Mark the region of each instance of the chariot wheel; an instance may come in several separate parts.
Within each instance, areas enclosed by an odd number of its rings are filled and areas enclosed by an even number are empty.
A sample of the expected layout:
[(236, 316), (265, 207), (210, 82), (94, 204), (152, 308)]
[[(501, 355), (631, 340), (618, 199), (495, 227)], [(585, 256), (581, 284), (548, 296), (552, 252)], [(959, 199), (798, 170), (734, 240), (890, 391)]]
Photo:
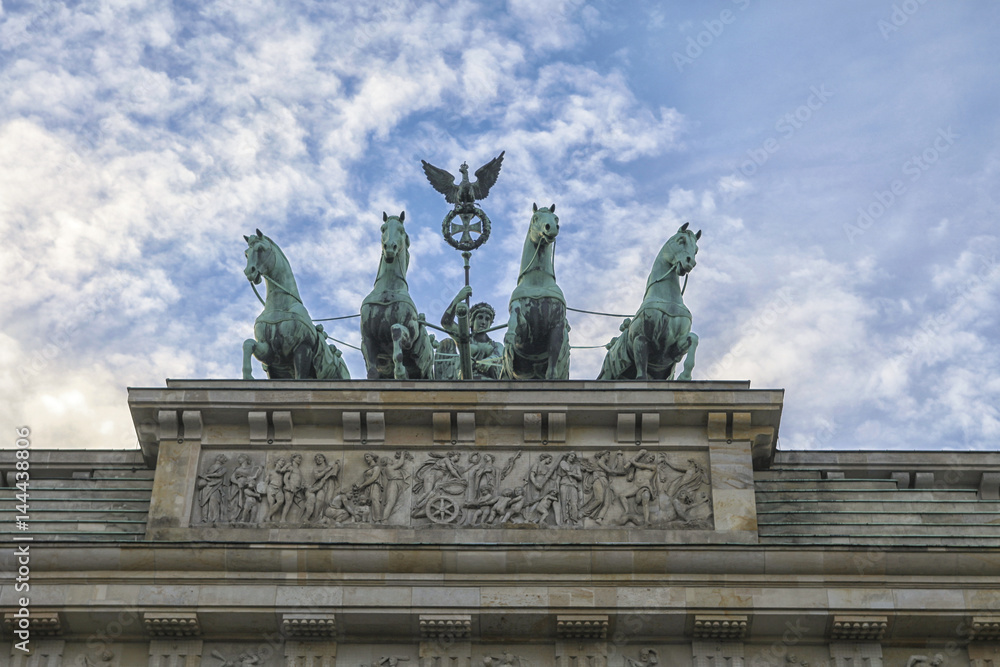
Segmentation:
[(438, 496), (428, 501), (426, 512), (428, 518), (433, 522), (439, 524), (448, 524), (454, 521), (457, 517), (459, 513), (459, 505), (452, 499), (445, 496)]

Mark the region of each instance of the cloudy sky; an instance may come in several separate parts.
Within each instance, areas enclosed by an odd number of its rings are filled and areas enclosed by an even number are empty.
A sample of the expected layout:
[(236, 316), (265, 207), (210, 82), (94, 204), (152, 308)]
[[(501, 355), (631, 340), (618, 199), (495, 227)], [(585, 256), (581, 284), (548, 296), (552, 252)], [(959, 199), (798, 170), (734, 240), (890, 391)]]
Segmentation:
[[(493, 221), (492, 238), (472, 258), (473, 299), (493, 302), (503, 322), (532, 205), (556, 202), (561, 224), (556, 270), (571, 307), (616, 312), (636, 309), (656, 250), (685, 220), (704, 231), (686, 295), (701, 342), (695, 379), (749, 379), (756, 388), (786, 388), (781, 448), (993, 449), (1000, 434), (998, 212), (1000, 151), (998, 3), (925, 0), (844, 0), (833, 2), (539, 0), (406, 2), (296, 2), (287, 0), (4, 2), (0, 17), (0, 225), (6, 291), (0, 333), (0, 420), (8, 447), (16, 424), (33, 428), (33, 447), (135, 447), (125, 387), (162, 386), (165, 378), (238, 378), (244, 341), (260, 308), (243, 274), (244, 235), (259, 228), (279, 243), (291, 261), (306, 307), (315, 319), (356, 313), (375, 276), (381, 213), (404, 210), (412, 242), (409, 281), (417, 306), (435, 320), (461, 284), (461, 256), (439, 237), (447, 204), (423, 179), (421, 158), (454, 172), (464, 159), (475, 169), (505, 149), (504, 171), (484, 206)], [(571, 343), (601, 345), (617, 332), (619, 319), (572, 314)], [(596, 377), (604, 350), (577, 349), (572, 356), (572, 378)], [(327, 325), (334, 337), (358, 345), (357, 319)], [(360, 352), (343, 347), (353, 377), (365, 376)]]

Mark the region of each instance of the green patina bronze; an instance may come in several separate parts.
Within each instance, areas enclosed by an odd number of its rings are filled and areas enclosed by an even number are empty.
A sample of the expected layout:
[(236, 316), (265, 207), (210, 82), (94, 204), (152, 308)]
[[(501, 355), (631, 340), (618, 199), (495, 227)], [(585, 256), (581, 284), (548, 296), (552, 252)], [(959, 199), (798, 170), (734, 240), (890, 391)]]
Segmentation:
[(560, 223), (554, 212), (555, 205), (540, 209), (533, 203), (533, 213), (523, 248), (517, 284), (511, 296), (509, 307), (510, 316), (504, 342), (503, 366), (501, 375), (502, 379), (568, 379), (570, 347), (568, 337), (569, 325), (566, 319), (566, 302), (562, 291), (556, 283), (554, 267), (554, 249)]
[(621, 328), (622, 334), (611, 341), (598, 380), (634, 379), (639, 380), (671, 380), (677, 363), (684, 357), (684, 370), (676, 379), (690, 381), (699, 337), (691, 331), (692, 315), (683, 302), (683, 293), (679, 279), (694, 269), (701, 231), (691, 232), (686, 222), (662, 247), (655, 259), (648, 279), (644, 298), (634, 318), (626, 319)]
[(442, 316), (441, 326), (452, 338), (451, 345), (442, 344), (438, 349), (435, 361), (435, 378), (440, 379), (461, 379), (468, 377), (475, 379), (499, 379), (502, 364), (503, 345), (489, 337), (488, 333), (491, 329), (496, 313), (490, 304), (483, 302), (467, 307), (465, 303), (472, 294), (472, 287), (466, 286), (460, 290)]
[(257, 357), (269, 378), (318, 379), (349, 379), (349, 372), (339, 350), (332, 344), (326, 344), (322, 327), (314, 324), (302, 302), (288, 261), (281, 249), (258, 229), (255, 236), (243, 236), (249, 245), (245, 252), (247, 263), (244, 273), (253, 286), (263, 279), (266, 285), (266, 298), (263, 311), (256, 319), (254, 327), (254, 339), (247, 339), (243, 345), (243, 379), (252, 379), (251, 357)]
[(381, 241), (382, 252), (373, 290), (365, 298), (361, 307), (361, 346), (366, 365), (368, 379), (392, 378), (399, 379), (429, 379), (432, 373), (432, 346), (423, 322), (410, 296), (406, 276), (409, 260), (409, 238), (404, 227), (405, 211), (398, 216), (387, 216), (384, 212)]

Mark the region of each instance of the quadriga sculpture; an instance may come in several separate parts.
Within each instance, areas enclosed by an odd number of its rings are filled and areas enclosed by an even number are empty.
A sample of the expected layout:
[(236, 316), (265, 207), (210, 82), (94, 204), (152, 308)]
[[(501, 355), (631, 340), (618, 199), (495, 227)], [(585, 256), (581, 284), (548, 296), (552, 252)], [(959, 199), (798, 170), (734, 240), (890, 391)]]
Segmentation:
[(382, 252), (377, 275), (372, 292), (364, 300), (361, 307), (361, 328), (362, 350), (366, 365), (368, 379), (390, 378), (403, 379), (426, 379), (431, 376), (432, 358), (432, 346), (423, 323), (409, 294), (406, 276), (409, 260), (409, 238), (404, 227), (405, 211), (398, 216), (388, 216), (383, 211), (383, 219), (381, 244)]
[(263, 278), (266, 284), (266, 298), (263, 311), (256, 319), (254, 326), (254, 339), (247, 339), (243, 345), (243, 379), (252, 379), (251, 357), (257, 357), (269, 378), (316, 379), (349, 379), (349, 372), (339, 350), (332, 344), (327, 344), (321, 327), (314, 324), (303, 304), (287, 258), (276, 243), (256, 229), (256, 236), (243, 236), (249, 245), (245, 252), (247, 263), (244, 273), (252, 285), (258, 285)]
[(523, 248), (520, 270), (516, 286), (511, 296), (509, 308), (510, 317), (504, 344), (502, 379), (568, 379), (570, 347), (568, 337), (569, 326), (566, 317), (566, 302), (562, 291), (556, 283), (554, 268), (554, 244), (559, 231), (559, 221), (554, 212), (555, 205), (540, 209), (533, 203), (533, 213)]
[(673, 380), (675, 365), (685, 358), (683, 371), (677, 380), (691, 380), (699, 337), (691, 331), (692, 315), (683, 302), (679, 278), (692, 270), (696, 264), (697, 244), (702, 232), (691, 232), (686, 222), (663, 246), (655, 258), (648, 279), (644, 298), (634, 318), (626, 319), (622, 327), (623, 333), (611, 342), (598, 380), (634, 379), (639, 380)]

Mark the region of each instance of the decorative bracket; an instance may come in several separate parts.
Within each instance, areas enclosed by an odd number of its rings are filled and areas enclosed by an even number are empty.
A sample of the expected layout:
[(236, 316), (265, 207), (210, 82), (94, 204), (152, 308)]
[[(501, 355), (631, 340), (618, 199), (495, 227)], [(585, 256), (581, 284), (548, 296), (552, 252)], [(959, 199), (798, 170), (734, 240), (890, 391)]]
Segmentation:
[(201, 635), (201, 629), (197, 613), (191, 612), (145, 612), (143, 616), (143, 622), (148, 634), (154, 637), (163, 637), (186, 638), (197, 637)]
[(557, 637), (561, 639), (576, 639), (599, 640), (606, 640), (609, 620), (608, 615), (557, 615)]

